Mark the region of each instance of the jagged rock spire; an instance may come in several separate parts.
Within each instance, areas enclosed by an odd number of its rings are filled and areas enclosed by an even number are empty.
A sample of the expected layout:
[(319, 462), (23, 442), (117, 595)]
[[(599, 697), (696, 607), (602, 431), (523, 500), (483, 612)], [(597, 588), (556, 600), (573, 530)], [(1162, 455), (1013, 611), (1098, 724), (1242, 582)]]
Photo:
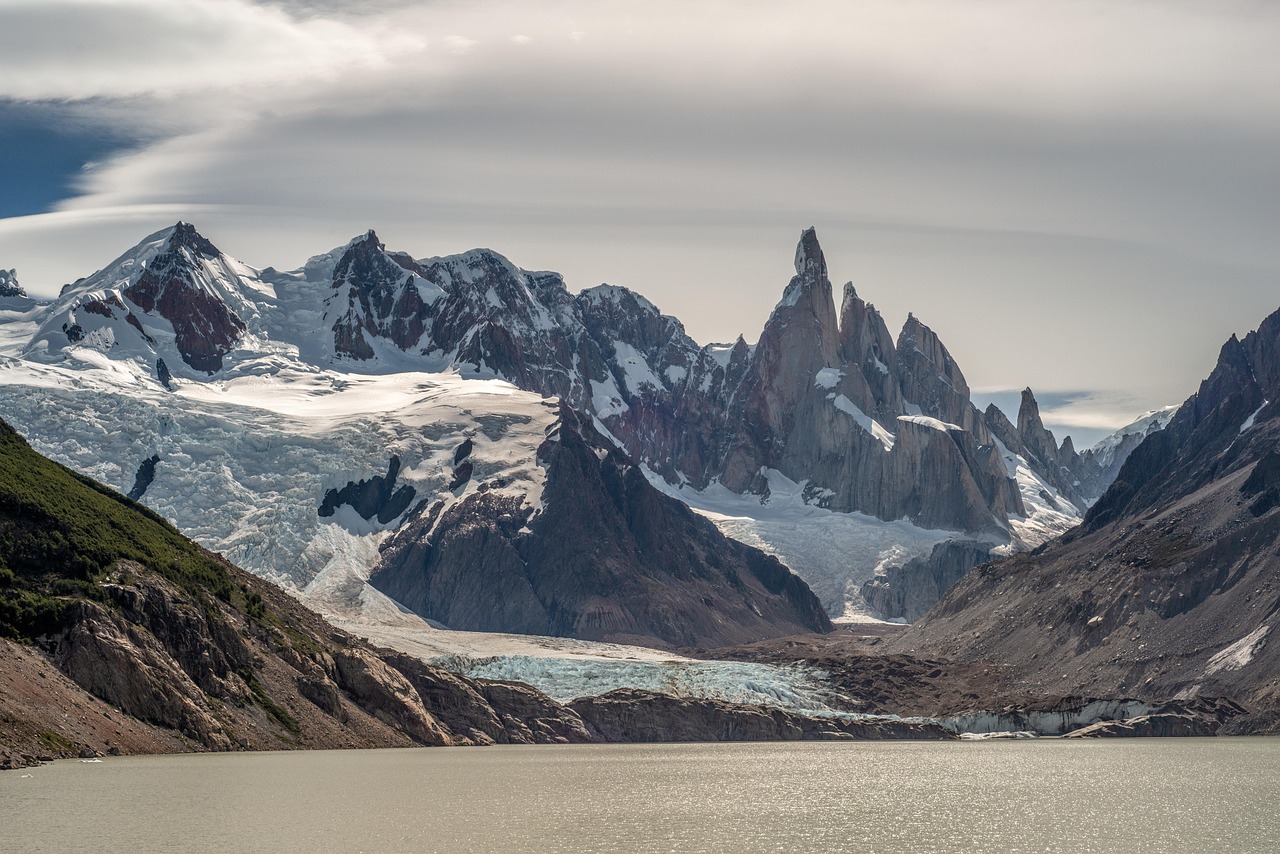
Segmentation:
[[(802, 347), (806, 352), (806, 359), (812, 358), (818, 362), (814, 370), (836, 364), (839, 341), (839, 322), (825, 260), (814, 227), (803, 230), (797, 246), (795, 260), (796, 274), (787, 286), (760, 338), (760, 346), (766, 349), (771, 338), (782, 335), (793, 339), (788, 344)], [(809, 337), (808, 345), (799, 339), (801, 335)]]
[(924, 414), (961, 426), (978, 434), (982, 441), (986, 441), (985, 429), (980, 415), (970, 402), (970, 389), (960, 368), (937, 334), (913, 314), (909, 314), (897, 341), (897, 352), (903, 397), (921, 408)]
[(797, 248), (795, 258), (795, 267), (797, 276), (804, 277), (811, 276), (820, 279), (825, 279), (828, 274), (824, 255), (818, 241), (815, 228), (811, 226), (802, 232)]
[(1025, 446), (1047, 464), (1056, 463), (1058, 454), (1058, 447), (1055, 437), (1043, 424), (1036, 399), (1032, 390), (1028, 387), (1022, 391), (1017, 424), (1019, 434)]
[(802, 232), (796, 251), (796, 271), (760, 336), (752, 365), (756, 401), (765, 423), (780, 436), (788, 434), (797, 401), (807, 391), (819, 369), (836, 366), (838, 361), (839, 323), (824, 258), (813, 227)]

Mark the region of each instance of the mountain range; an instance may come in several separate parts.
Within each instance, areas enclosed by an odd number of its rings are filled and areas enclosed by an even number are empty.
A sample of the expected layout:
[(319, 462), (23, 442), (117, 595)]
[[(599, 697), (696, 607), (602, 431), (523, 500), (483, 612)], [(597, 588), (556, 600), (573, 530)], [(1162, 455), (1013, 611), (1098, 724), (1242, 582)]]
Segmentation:
[[(793, 277), (755, 344), (699, 345), (648, 300), (625, 288), (603, 285), (572, 295), (558, 274), (523, 270), (489, 249), (424, 260), (386, 248), (372, 231), (289, 272), (254, 269), (226, 255), (187, 223), (154, 234), (47, 305), (15, 295), (0, 305), (5, 346), (0, 388), (8, 416), (40, 450), (151, 505), (204, 544), (245, 567), (313, 595), (339, 611), (361, 606), (366, 579), (426, 616), (447, 625), (691, 645), (748, 640), (734, 624), (773, 624), (760, 600), (727, 621), (716, 595), (689, 592), (689, 607), (659, 621), (587, 595), (557, 568), (572, 562), (559, 531), (554, 518), (593, 518), (592, 539), (628, 557), (602, 590), (620, 591), (655, 565), (709, 579), (728, 573), (775, 595), (779, 567), (756, 556), (727, 568), (658, 560), (643, 545), (672, 506), (650, 491), (678, 498), (751, 546), (762, 548), (809, 583), (830, 615), (859, 612), (899, 619), (914, 617), (966, 569), (992, 555), (1029, 548), (1070, 527), (1104, 488), (1132, 444), (1120, 442), (1105, 456), (1078, 452), (1045, 429), (1029, 389), (1014, 424), (994, 407), (977, 411), (962, 372), (936, 334), (912, 315), (895, 341), (879, 313), (846, 284), (839, 311), (815, 231), (801, 234)], [(565, 455), (543, 447), (564, 419), (600, 456), (593, 489), (561, 491), (544, 507), (542, 490)], [(505, 611), (454, 595), (458, 578), (439, 572), (443, 555), (451, 566), (472, 565), (514, 576), (470, 578), (474, 593), (504, 589), (516, 597)], [(822, 629), (827, 620), (804, 600), (774, 630)], [(462, 517), (483, 522), (486, 538), (440, 540), (439, 519), (455, 532)], [(610, 484), (631, 472), (630, 499)], [(629, 507), (671, 507), (637, 520)], [(690, 516), (692, 539), (713, 536)], [(680, 556), (706, 553), (706, 547), (680, 546)], [(500, 540), (506, 559), (490, 561)]]
[[(1280, 387), (1280, 312), (1243, 339), (1227, 341), (1214, 372), (1185, 404), (1150, 413), (1084, 452), (1045, 429), (1033, 391), (1025, 389), (1016, 419), (974, 406), (964, 375), (936, 334), (911, 314), (895, 339), (877, 310), (846, 283), (839, 308), (815, 231), (801, 233), (793, 276), (755, 343), (697, 344), (639, 293), (606, 284), (573, 295), (558, 274), (523, 270), (489, 249), (434, 259), (388, 250), (371, 231), (293, 271), (252, 268), (224, 254), (190, 225), (178, 222), (45, 303), (24, 295), (10, 271), (0, 301), (0, 406), (33, 448), (141, 503), (213, 552), (288, 589), (333, 621), (414, 649), (445, 629), (577, 638), (671, 650), (719, 648), (734, 659), (801, 666), (765, 691), (829, 716), (832, 707), (947, 716), (951, 730), (1043, 721), (1046, 733), (1096, 723), (1102, 734), (1266, 731), (1280, 725), (1279, 665), (1268, 642), (1280, 601), (1274, 574), (1280, 463), (1274, 459)], [(63, 675), (71, 674), (59, 644), (70, 623), (45, 611), (103, 597), (55, 578), (8, 573), (5, 584), (25, 577), (8, 619), (13, 637), (43, 638)], [(640, 690), (571, 706), (585, 732), (626, 740), (635, 721), (661, 706), (700, 720), (724, 720), (716, 688), (688, 707)], [(447, 657), (456, 672), (546, 675), (549, 667), (516, 657)], [(913, 626), (850, 645), (830, 617), (893, 619)], [(118, 565), (104, 555), (77, 577), (106, 587), (119, 632)], [(266, 599), (259, 581), (227, 594), (240, 613)], [(289, 690), (248, 705), (298, 709)], [(800, 683), (815, 678), (829, 685), (817, 702)], [(200, 683), (193, 705), (221, 695)], [(325, 673), (349, 701), (359, 692)], [(157, 638), (169, 630), (127, 617)], [(280, 621), (319, 625), (300, 611)], [(632, 655), (619, 646), (594, 659)], [(581, 659), (556, 672), (583, 672)]]

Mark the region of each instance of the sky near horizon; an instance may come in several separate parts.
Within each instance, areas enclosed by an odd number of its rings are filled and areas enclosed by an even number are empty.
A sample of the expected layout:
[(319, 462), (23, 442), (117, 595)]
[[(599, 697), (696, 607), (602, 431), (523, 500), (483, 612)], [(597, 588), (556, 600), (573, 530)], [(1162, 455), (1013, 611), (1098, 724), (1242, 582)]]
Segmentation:
[(489, 245), (527, 269), (558, 269), (574, 291), (607, 281), (641, 291), (703, 342), (756, 337), (789, 277), (800, 229), (816, 225), (836, 287), (850, 279), (895, 329), (911, 310), (941, 335), (983, 403), (1033, 386), (1055, 433), (1087, 440), (1194, 391), (1229, 334), (1248, 332), (1280, 302), (1280, 4), (1239, 0), (804, 0), (800, 2), (564, 0), (560, 2), (253, 2), (249, 0), (0, 0), (0, 267), (15, 267), (27, 289), (41, 296), (96, 270), (147, 234), (180, 219), (191, 221), (222, 250), (252, 265), (292, 268), (372, 227), (388, 246), (423, 258)]

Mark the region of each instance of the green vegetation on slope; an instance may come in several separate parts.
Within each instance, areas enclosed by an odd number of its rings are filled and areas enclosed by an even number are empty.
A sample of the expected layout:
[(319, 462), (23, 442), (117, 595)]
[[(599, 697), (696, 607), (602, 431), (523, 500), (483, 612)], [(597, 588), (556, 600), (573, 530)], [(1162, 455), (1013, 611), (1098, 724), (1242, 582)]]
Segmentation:
[(0, 636), (26, 641), (57, 630), (65, 622), (69, 599), (78, 596), (97, 598), (95, 580), (122, 560), (136, 561), (155, 571), (202, 602), (209, 595), (243, 606), (245, 593), (214, 558), (191, 542), (157, 514), (118, 493), (39, 455), (7, 424), (0, 420)]

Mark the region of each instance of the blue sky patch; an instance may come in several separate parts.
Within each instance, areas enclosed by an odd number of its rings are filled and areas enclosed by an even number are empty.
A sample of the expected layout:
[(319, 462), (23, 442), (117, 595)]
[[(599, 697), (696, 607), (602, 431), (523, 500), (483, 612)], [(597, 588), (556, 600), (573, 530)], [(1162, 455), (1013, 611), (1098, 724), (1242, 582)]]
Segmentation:
[(0, 218), (37, 214), (49, 211), (59, 202), (77, 195), (76, 182), (85, 165), (136, 145), (138, 140), (126, 139), (117, 132), (107, 130), (70, 117), (66, 108), (0, 101)]

